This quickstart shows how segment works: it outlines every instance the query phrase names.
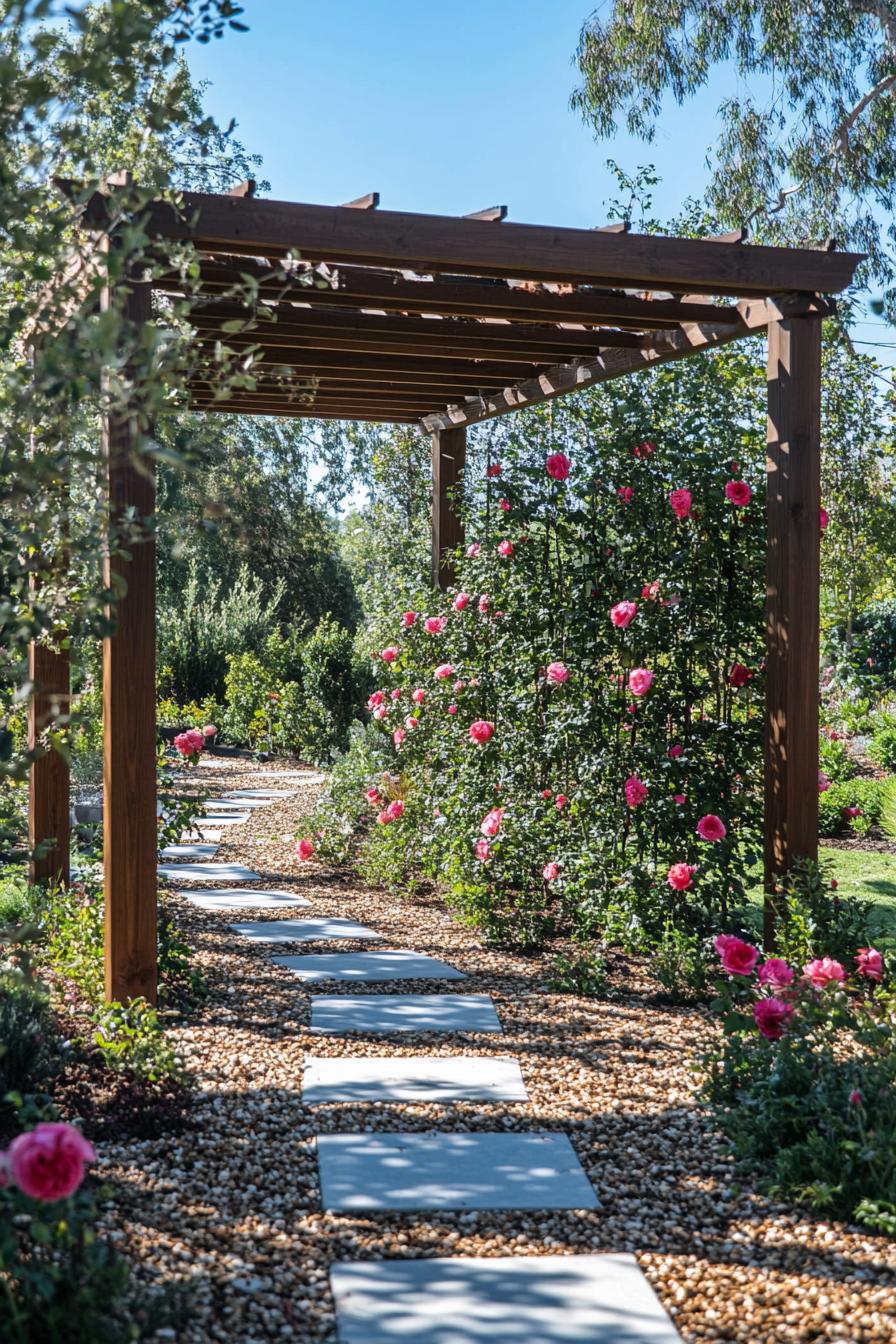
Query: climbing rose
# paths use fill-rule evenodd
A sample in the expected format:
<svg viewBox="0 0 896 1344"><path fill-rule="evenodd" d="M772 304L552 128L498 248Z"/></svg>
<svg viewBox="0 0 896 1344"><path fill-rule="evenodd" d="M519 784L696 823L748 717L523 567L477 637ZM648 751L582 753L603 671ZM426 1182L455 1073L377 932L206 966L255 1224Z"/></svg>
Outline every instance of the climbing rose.
<svg viewBox="0 0 896 1344"><path fill-rule="evenodd" d="M411 729L411 730L417 728L419 724L419 719L415 716L409 714L406 718L405 723L406 728Z"/></svg>
<svg viewBox="0 0 896 1344"><path fill-rule="evenodd" d="M564 453L556 453L549 455L544 466L548 475L553 479L559 481L563 481L567 479L569 475L571 466L569 458Z"/></svg>
<svg viewBox="0 0 896 1344"><path fill-rule="evenodd" d="M783 958L773 957L768 959L758 968L758 979L760 984L775 989L783 989L792 983L794 976L794 971Z"/></svg>
<svg viewBox="0 0 896 1344"><path fill-rule="evenodd" d="M851 1091L849 1095L849 1104L858 1105L862 1103L862 1095L860 1091L854 1088Z"/></svg>
<svg viewBox="0 0 896 1344"><path fill-rule="evenodd" d="M488 613L490 600L488 595L484 594L479 598L478 605L478 609L479 613L484 615Z"/></svg>
<svg viewBox="0 0 896 1344"><path fill-rule="evenodd" d="M513 554L513 543L506 539L500 542L497 547L498 554L505 558L510 558Z"/></svg>
<svg viewBox="0 0 896 1344"><path fill-rule="evenodd" d="M685 863L677 863L670 866L667 873L667 882L674 890L683 891L689 889L693 884L693 875L696 870L695 866Z"/></svg>
<svg viewBox="0 0 896 1344"><path fill-rule="evenodd" d="M393 731L393 741L396 746L400 746L403 742L405 738L405 729L398 727Z"/></svg>
<svg viewBox="0 0 896 1344"><path fill-rule="evenodd" d="M819 794L826 792L831 788L831 781L823 771L818 770L818 790Z"/></svg>
<svg viewBox="0 0 896 1344"><path fill-rule="evenodd" d="M670 759L677 759L682 755L683 749L680 744L673 744L668 751L668 755Z"/></svg>
<svg viewBox="0 0 896 1344"><path fill-rule="evenodd" d="M465 683L461 680L459 680L454 683L453 690L457 694L461 693L465 688Z"/></svg>
<svg viewBox="0 0 896 1344"><path fill-rule="evenodd" d="M723 840L727 833L727 828L720 818L714 814L706 814L698 822L696 831L702 840L710 842Z"/></svg>
<svg viewBox="0 0 896 1344"><path fill-rule="evenodd" d="M421 705L424 703L426 694L424 688L416 688L412 693L411 698L414 703Z"/></svg>
<svg viewBox="0 0 896 1344"><path fill-rule="evenodd" d="M631 502L633 495L633 489L629 486L624 486L617 489L617 495L626 504Z"/></svg>
<svg viewBox="0 0 896 1344"><path fill-rule="evenodd" d="M390 663L394 661L398 657L399 651L398 646L389 646L383 650L381 654L383 661Z"/></svg>
<svg viewBox="0 0 896 1344"><path fill-rule="evenodd" d="M479 720L471 724L469 731L470 738L476 743L481 745L489 742L494 733L494 724L490 722Z"/></svg>
<svg viewBox="0 0 896 1344"><path fill-rule="evenodd" d="M559 874L559 867L558 863L551 861L546 863L542 871L543 879L547 882L555 881Z"/></svg>
<svg viewBox="0 0 896 1344"><path fill-rule="evenodd" d="M728 675L728 683L735 688L739 688L743 686L753 677L753 673L745 665L734 662Z"/></svg>
<svg viewBox="0 0 896 1344"><path fill-rule="evenodd" d="M489 838L493 838L498 835L501 825L504 812L504 808L494 808L487 813L480 825L480 831L483 836Z"/></svg>
<svg viewBox="0 0 896 1344"><path fill-rule="evenodd" d="M34 1129L14 1137L7 1154L9 1173L16 1186L28 1197L45 1202L53 1202L70 1197L83 1182L85 1165L96 1161L96 1154L93 1147L75 1127L63 1122L41 1122Z"/></svg>
<svg viewBox="0 0 896 1344"><path fill-rule="evenodd" d="M402 624L404 628L411 628L415 623L417 619L417 613L409 610L403 613L402 618Z"/></svg>
<svg viewBox="0 0 896 1344"><path fill-rule="evenodd" d="M690 490L683 488L672 490L670 497L670 503L673 511L678 519L683 520L687 518L691 512L692 502L692 496Z"/></svg>
<svg viewBox="0 0 896 1344"><path fill-rule="evenodd" d="M373 714L374 719L381 721L387 717L388 713L388 707L384 705L380 705L374 709Z"/></svg>
<svg viewBox="0 0 896 1344"><path fill-rule="evenodd" d="M555 801L555 806L558 811L562 811L568 802L568 798L564 795L558 794Z"/></svg>
<svg viewBox="0 0 896 1344"><path fill-rule="evenodd" d="M431 617L426 618L424 622L424 629L429 634L440 634L446 627L446 617Z"/></svg>
<svg viewBox="0 0 896 1344"><path fill-rule="evenodd" d="M372 709L383 704L385 697L383 690L375 690L369 697L367 703L368 708Z"/></svg>
<svg viewBox="0 0 896 1344"><path fill-rule="evenodd" d="M859 816L863 815L862 810L860 807L854 805L852 806L844 807L842 810L842 814L847 818L851 820Z"/></svg>
<svg viewBox="0 0 896 1344"><path fill-rule="evenodd" d="M482 838L475 843L474 851L479 861L483 863L487 862L490 856L490 845L486 839Z"/></svg>
<svg viewBox="0 0 896 1344"><path fill-rule="evenodd" d="M569 671L563 663L559 662L551 662L546 669L546 679L551 682L557 684L563 684L569 679Z"/></svg>
<svg viewBox="0 0 896 1344"><path fill-rule="evenodd" d="M883 974L883 959L881 953L873 948L864 948L859 950L855 958L858 974L865 978L880 982Z"/></svg>
<svg viewBox="0 0 896 1344"><path fill-rule="evenodd" d="M759 999L752 1008L755 1023L761 1034L768 1040L776 1040L780 1039L794 1011L793 1005L773 997Z"/></svg>
<svg viewBox="0 0 896 1344"><path fill-rule="evenodd" d="M459 592L455 598L453 603L454 609L461 613L466 607L470 600L470 596L465 592Z"/></svg>
<svg viewBox="0 0 896 1344"><path fill-rule="evenodd" d="M677 805L681 805L685 803L686 799L685 795L680 793L673 794L673 800Z"/></svg>
<svg viewBox="0 0 896 1344"><path fill-rule="evenodd" d="M627 628L636 614L637 610L637 603L630 601L621 601L612 607L610 611L610 617L614 626L623 629Z"/></svg>
<svg viewBox="0 0 896 1344"><path fill-rule="evenodd" d="M386 825L390 823L392 819L389 814L388 810L383 810L378 813L377 820L378 824L382 825Z"/></svg>
<svg viewBox="0 0 896 1344"><path fill-rule="evenodd" d="M204 749L205 739L202 733L195 729L189 729L173 738L173 745L181 756L186 757L196 755Z"/></svg>
<svg viewBox="0 0 896 1344"><path fill-rule="evenodd" d="M500 507L502 511L506 512L510 511L511 506L509 500L505 498L501 498L498 502Z"/></svg>
<svg viewBox="0 0 896 1344"><path fill-rule="evenodd" d="M647 799L648 790L644 783L634 774L625 781L624 790L627 804L630 809L636 808Z"/></svg>
<svg viewBox="0 0 896 1344"><path fill-rule="evenodd" d="M215 724L209 723L203 727L202 732L205 737L212 737L216 735L218 730Z"/></svg>
<svg viewBox="0 0 896 1344"><path fill-rule="evenodd" d="M447 711L448 714L453 715L457 714L458 710L456 705L453 704L448 706Z"/></svg>
<svg viewBox="0 0 896 1344"><path fill-rule="evenodd" d="M832 983L842 983L846 977L846 972L841 964L828 956L816 959L804 964L803 971L806 978L816 989L822 989Z"/></svg>
<svg viewBox="0 0 896 1344"><path fill-rule="evenodd" d="M744 507L749 504L753 492L751 487L745 481L736 481L732 480L727 483L725 489L726 498L735 506Z"/></svg>
<svg viewBox="0 0 896 1344"><path fill-rule="evenodd" d="M481 544L477 542L473 542L467 547L466 554L467 558L475 558L481 553Z"/></svg>
<svg viewBox="0 0 896 1344"><path fill-rule="evenodd" d="M548 800L552 797L552 793L551 789L547 788L541 792L541 798L544 800Z"/></svg>
<svg viewBox="0 0 896 1344"><path fill-rule="evenodd" d="M633 456L640 459L648 457L656 451L656 444L651 441L643 441L633 447L632 452Z"/></svg>
<svg viewBox="0 0 896 1344"><path fill-rule="evenodd" d="M380 800L380 795L378 790L374 785L366 790L365 796L368 802L372 805L378 803Z"/></svg>
<svg viewBox="0 0 896 1344"><path fill-rule="evenodd" d="M400 699L401 693L400 689L396 688L391 691L390 696L391 699L394 703Z"/></svg>
<svg viewBox="0 0 896 1344"><path fill-rule="evenodd" d="M645 668L636 668L629 673L628 682L628 688L635 696L643 696L649 691L654 679L654 672Z"/></svg>
<svg viewBox="0 0 896 1344"><path fill-rule="evenodd" d="M829 515L827 511L824 507L821 507L819 511L819 521L820 529L822 533L826 530L829 522Z"/></svg>
<svg viewBox="0 0 896 1344"><path fill-rule="evenodd" d="M446 663L439 666L435 669L434 676L436 680L444 680L454 676L455 668L450 664Z"/></svg>
<svg viewBox="0 0 896 1344"><path fill-rule="evenodd" d="M496 462L489 465L487 469L487 477L492 478L498 478L502 473L502 465L500 462Z"/></svg>
<svg viewBox="0 0 896 1344"><path fill-rule="evenodd" d="M714 947L720 956L723 969L730 975L751 975L759 957L759 950L735 936L720 934L714 941Z"/></svg>
<svg viewBox="0 0 896 1344"><path fill-rule="evenodd" d="M304 860L310 859L314 853L314 846L312 840L306 837L299 840L296 845L296 851L300 858Z"/></svg>

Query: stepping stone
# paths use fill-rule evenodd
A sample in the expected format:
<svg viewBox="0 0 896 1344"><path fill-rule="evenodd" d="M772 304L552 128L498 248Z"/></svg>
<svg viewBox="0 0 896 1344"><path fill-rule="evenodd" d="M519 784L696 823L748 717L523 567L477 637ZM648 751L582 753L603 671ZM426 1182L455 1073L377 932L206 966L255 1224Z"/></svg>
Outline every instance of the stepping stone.
<svg viewBox="0 0 896 1344"><path fill-rule="evenodd" d="M181 863L173 865L160 865L157 870L159 876L174 880L195 880L225 882L261 881L261 876L242 865L221 863Z"/></svg>
<svg viewBox="0 0 896 1344"><path fill-rule="evenodd" d="M268 800L248 799L239 800L222 798L208 800L202 805L203 811L210 815L232 815L243 814L247 820L250 812L257 808L270 805Z"/></svg>
<svg viewBox="0 0 896 1344"><path fill-rule="evenodd" d="M352 1211L393 1210L416 1211L441 1209L544 1210L598 1208L597 1198L567 1136L559 1133L383 1133L318 1135L317 1148L323 1209Z"/></svg>
<svg viewBox="0 0 896 1344"><path fill-rule="evenodd" d="M198 836L200 840L220 842L223 840L223 831L215 828L209 829L202 827L196 827L193 833ZM186 843L190 838L189 834L184 834L181 838Z"/></svg>
<svg viewBox="0 0 896 1344"><path fill-rule="evenodd" d="M490 995L407 995L367 994L369 995L311 997L311 1030L326 1034L341 1034L349 1032L388 1034L400 1032L503 1032Z"/></svg>
<svg viewBox="0 0 896 1344"><path fill-rule="evenodd" d="M423 1101L440 1104L470 1100L499 1101L527 1101L528 1096L518 1062L508 1057L458 1057L306 1058L303 1079L303 1100L308 1106L331 1102L381 1102Z"/></svg>
<svg viewBox="0 0 896 1344"><path fill-rule="evenodd" d="M279 798L289 798L294 796L294 790L276 789L255 789L253 790L242 790L232 791L224 795L226 798L235 800L252 799L273 800Z"/></svg>
<svg viewBox="0 0 896 1344"><path fill-rule="evenodd" d="M380 939L382 935L349 919L330 917L323 917L314 919L267 921L230 925L232 930L252 940L271 943L286 942L314 942L340 938L363 939Z"/></svg>
<svg viewBox="0 0 896 1344"><path fill-rule="evenodd" d="M201 820L202 823L207 822L219 828L241 824L249 820L249 813L233 812L205 812Z"/></svg>
<svg viewBox="0 0 896 1344"><path fill-rule="evenodd" d="M372 952L320 954L298 956L275 956L272 960L293 972L302 980L316 982L331 980L366 982L378 982L407 979L418 980L423 979L454 980L466 978L462 972L442 961L409 951L374 951Z"/></svg>
<svg viewBox="0 0 896 1344"><path fill-rule="evenodd" d="M284 891L274 890L258 890L235 888L223 888L210 891L195 892L189 891L182 893L186 899L199 908L217 910L233 910L241 908L249 908L308 907L312 903L304 897Z"/></svg>
<svg viewBox="0 0 896 1344"><path fill-rule="evenodd" d="M632 1254L612 1254L466 1258L412 1259L336 1262L331 1268L331 1285L336 1304L340 1344L680 1344L680 1337Z"/></svg>
<svg viewBox="0 0 896 1344"><path fill-rule="evenodd" d="M175 844L167 846L160 851L161 858L212 858L217 851L219 845L211 844L184 843L186 844Z"/></svg>

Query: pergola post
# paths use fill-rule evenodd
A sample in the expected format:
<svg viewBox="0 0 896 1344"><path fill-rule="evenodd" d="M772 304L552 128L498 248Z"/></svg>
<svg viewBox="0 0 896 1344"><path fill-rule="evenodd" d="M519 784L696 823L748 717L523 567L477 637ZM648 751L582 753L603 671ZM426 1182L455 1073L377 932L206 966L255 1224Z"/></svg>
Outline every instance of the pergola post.
<svg viewBox="0 0 896 1344"><path fill-rule="evenodd" d="M773 945L778 911L774 892L777 879L800 857L818 858L818 674L819 654L821 317L812 315L771 322L768 329L767 539L767 633L765 787L765 888L764 937L766 949Z"/></svg>
<svg viewBox="0 0 896 1344"><path fill-rule="evenodd" d="M155 547L151 538L141 538L123 554L110 554L106 561L106 583L124 590L113 612L114 632L103 640L104 782L105 989L107 1000L127 1001L140 996L155 1004L157 983L157 870L155 656ZM139 451L141 434L136 413L125 410L104 418L104 447L111 524L126 516L138 524L152 519L155 509L155 481L152 461ZM124 317L139 327L150 319L150 286L142 283L131 283L124 307Z"/></svg>
<svg viewBox="0 0 896 1344"><path fill-rule="evenodd" d="M466 428L462 426L434 431L432 435L432 467L433 489L432 512L432 586L448 589L455 582L455 569L452 556L455 549L462 544L464 537L463 525L457 506L466 459Z"/></svg>
<svg viewBox="0 0 896 1344"><path fill-rule="evenodd" d="M70 797L68 760L59 751L51 750L36 759L31 767L29 782L29 818L30 878L32 882L68 882L70 865ZM55 648L32 642L29 649L29 679L35 686L28 709L28 742L30 751L37 746L44 730L70 711L70 669L68 647Z"/></svg>

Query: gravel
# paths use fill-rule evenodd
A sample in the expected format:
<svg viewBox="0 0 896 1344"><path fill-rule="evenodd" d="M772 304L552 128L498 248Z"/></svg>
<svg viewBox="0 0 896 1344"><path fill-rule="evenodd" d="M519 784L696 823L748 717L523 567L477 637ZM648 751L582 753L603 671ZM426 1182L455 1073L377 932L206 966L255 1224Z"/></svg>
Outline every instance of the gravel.
<svg viewBox="0 0 896 1344"><path fill-rule="evenodd" d="M320 785L289 780L298 791L229 828L215 860L253 865L268 884L309 897L314 915L347 916L380 930L388 947L408 948L447 960L470 976L462 990L493 995L505 1034L420 1035L409 1039L311 1036L308 1030L310 994L346 992L339 982L307 986L271 961L271 949L228 932L231 915L193 908L176 892L168 898L193 947L211 992L201 1009L171 1031L196 1080L190 1131L156 1140L102 1145L99 1175L113 1187L102 1220L144 1286L181 1285L188 1291L189 1321L176 1335L181 1344L296 1342L335 1344L335 1322L327 1275L332 1260L393 1257L567 1254L606 1251L633 1251L685 1341L748 1341L752 1344L838 1340L861 1344L896 1341L896 1251L892 1242L841 1222L818 1221L803 1209L767 1199L737 1182L722 1143L693 1105L693 1047L711 1029L702 1010L649 1003L635 967L612 1002L547 992L548 959L486 949L432 894L403 899L364 886L352 875L296 859L292 837ZM357 1215L321 1213L313 1135L355 1131L558 1130L569 1136L603 1206L586 1212L495 1212ZM300 1087L304 1054L321 1057L478 1054L518 1058L530 1096L529 1102L302 1106ZM257 786L258 768L235 760L203 777L221 789ZM401 981L401 993L457 990L450 982ZM333 946L281 945L276 952L333 951ZM353 985L352 992L390 993L390 984ZM283 912L241 910L239 919L265 919ZM340 942L339 951L364 950L363 942Z"/></svg>

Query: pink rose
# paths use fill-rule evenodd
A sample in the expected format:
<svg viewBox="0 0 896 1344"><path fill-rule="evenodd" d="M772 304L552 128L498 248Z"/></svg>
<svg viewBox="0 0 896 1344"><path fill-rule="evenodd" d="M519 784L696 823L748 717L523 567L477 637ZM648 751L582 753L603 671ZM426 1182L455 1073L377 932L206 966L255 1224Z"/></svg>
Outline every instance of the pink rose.
<svg viewBox="0 0 896 1344"><path fill-rule="evenodd" d="M398 820L403 814L405 807L403 800L395 799L386 810L390 820Z"/></svg>
<svg viewBox="0 0 896 1344"><path fill-rule="evenodd" d="M684 804L686 800L686 795L679 793L673 794L673 801L679 806Z"/></svg>
<svg viewBox="0 0 896 1344"><path fill-rule="evenodd" d="M763 962L758 971L758 979L761 984L774 990L784 989L791 984L794 978L794 971L783 958L772 957Z"/></svg>
<svg viewBox="0 0 896 1344"><path fill-rule="evenodd" d="M759 957L759 950L735 936L720 934L714 941L714 947L720 956L723 969L730 975L751 975Z"/></svg>
<svg viewBox="0 0 896 1344"><path fill-rule="evenodd" d="M394 744L399 747L403 742L405 738L405 729L399 727L394 730L392 735Z"/></svg>
<svg viewBox="0 0 896 1344"><path fill-rule="evenodd" d="M634 457L641 459L651 456L656 450L656 444L652 441L643 441L633 447L632 452Z"/></svg>
<svg viewBox="0 0 896 1344"><path fill-rule="evenodd" d="M669 749L667 753L670 759L677 759L682 755L683 749L680 744L673 744Z"/></svg>
<svg viewBox="0 0 896 1344"><path fill-rule="evenodd" d="M494 808L487 813L480 825L480 831L483 836L489 838L495 838L499 833L504 813L504 808Z"/></svg>
<svg viewBox="0 0 896 1344"><path fill-rule="evenodd" d="M467 558L477 558L481 551L481 543L475 542L469 545L466 550L466 554Z"/></svg>
<svg viewBox="0 0 896 1344"><path fill-rule="evenodd" d="M384 705L380 705L374 709L373 714L374 719L381 721L387 717L388 713L388 708Z"/></svg>
<svg viewBox="0 0 896 1344"><path fill-rule="evenodd" d="M454 609L461 613L466 607L470 600L470 595L465 592L458 593L453 602Z"/></svg>
<svg viewBox="0 0 896 1344"><path fill-rule="evenodd" d="M672 509L678 519L683 520L689 516L692 506L692 496L690 491L685 488L680 488L672 491L669 498Z"/></svg>
<svg viewBox="0 0 896 1344"><path fill-rule="evenodd" d="M729 684L735 688L739 688L746 684L753 677L753 673L745 665L735 662L732 666L727 679Z"/></svg>
<svg viewBox="0 0 896 1344"><path fill-rule="evenodd" d="M205 739L202 733L195 729L190 729L174 737L173 744L177 752L185 758L194 756L201 752L205 745Z"/></svg>
<svg viewBox="0 0 896 1344"><path fill-rule="evenodd" d="M569 671L563 663L559 662L551 662L546 669L546 679L550 682L557 684L563 684L569 679Z"/></svg>
<svg viewBox="0 0 896 1344"><path fill-rule="evenodd" d="M568 798L564 795L558 794L555 800L555 806L558 811L562 811L568 803Z"/></svg>
<svg viewBox="0 0 896 1344"><path fill-rule="evenodd" d="M499 506L502 511L506 512L510 511L511 507L510 501L505 498L501 498L498 502Z"/></svg>
<svg viewBox="0 0 896 1344"><path fill-rule="evenodd" d="M380 800L380 795L378 790L374 785L366 790L365 795L368 802L372 805L377 804Z"/></svg>
<svg viewBox="0 0 896 1344"><path fill-rule="evenodd" d="M396 702L400 699L401 693L400 689L396 689L391 690L390 697L393 702Z"/></svg>
<svg viewBox="0 0 896 1344"><path fill-rule="evenodd" d="M488 613L490 604L490 600L489 596L484 594L478 599L478 609L479 613L484 615Z"/></svg>
<svg viewBox="0 0 896 1344"><path fill-rule="evenodd" d="M398 656L400 651L397 646L389 646L383 650L382 649L381 658L387 663L392 663Z"/></svg>
<svg viewBox="0 0 896 1344"><path fill-rule="evenodd" d="M504 558L510 558L513 554L513 543L506 539L500 542L497 547L497 553Z"/></svg>
<svg viewBox="0 0 896 1344"><path fill-rule="evenodd" d="M431 617L426 618L424 622L424 628L427 633L433 635L442 633L446 625L446 617Z"/></svg>
<svg viewBox="0 0 896 1344"><path fill-rule="evenodd" d="M693 875L696 870L696 866L681 862L669 866L667 874L667 883L675 890L681 891L688 890L693 884Z"/></svg>
<svg viewBox="0 0 896 1344"><path fill-rule="evenodd" d="M312 840L306 837L299 840L296 845L296 851L299 857L304 860L310 859L314 853L314 846Z"/></svg>
<svg viewBox="0 0 896 1344"><path fill-rule="evenodd" d="M86 1164L96 1162L96 1154L93 1147L75 1127L63 1122L41 1122L34 1129L14 1137L7 1154L9 1173L13 1182L27 1197L45 1202L55 1202L68 1197L78 1189L84 1178Z"/></svg>
<svg viewBox="0 0 896 1344"><path fill-rule="evenodd" d="M413 702L419 705L424 705L426 694L424 688L416 688L412 693L411 698Z"/></svg>
<svg viewBox="0 0 896 1344"><path fill-rule="evenodd" d="M850 1091L849 1098L850 1105L858 1105L862 1104L862 1095L860 1091L854 1088Z"/></svg>
<svg viewBox="0 0 896 1344"><path fill-rule="evenodd" d="M383 690L375 690L369 697L367 702L367 706L370 710L383 704L385 697Z"/></svg>
<svg viewBox="0 0 896 1344"><path fill-rule="evenodd" d="M727 499L736 506L740 507L744 507L748 505L752 497L752 489L746 482L742 481L730 480L725 487L725 494Z"/></svg>
<svg viewBox="0 0 896 1344"><path fill-rule="evenodd" d="M417 619L417 613L409 610L403 613L401 618L403 627L407 629L413 627Z"/></svg>
<svg viewBox="0 0 896 1344"><path fill-rule="evenodd" d="M617 489L617 495L623 502L627 504L631 502L633 495L633 489L629 486L622 486Z"/></svg>
<svg viewBox="0 0 896 1344"><path fill-rule="evenodd" d="M805 978L815 989L824 989L828 984L845 982L846 972L841 964L828 956L821 958L815 959L805 964L803 970Z"/></svg>
<svg viewBox="0 0 896 1344"><path fill-rule="evenodd" d="M570 459L564 454L559 452L550 455L547 459L545 465L546 472L551 478L557 481L563 481L567 479L570 473Z"/></svg>
<svg viewBox="0 0 896 1344"><path fill-rule="evenodd" d="M781 1038L788 1023L794 1013L794 1006L773 997L759 999L754 1003L752 1009L755 1023L761 1034L768 1040L777 1040Z"/></svg>
<svg viewBox="0 0 896 1344"><path fill-rule="evenodd" d="M488 466L486 474L488 478L498 478L502 473L502 464L499 462L495 462Z"/></svg>
<svg viewBox="0 0 896 1344"><path fill-rule="evenodd" d="M459 680L454 683L453 689L456 695L460 693L465 689L465 683L461 680Z"/></svg>
<svg viewBox="0 0 896 1344"><path fill-rule="evenodd" d="M637 604L632 601L621 601L612 607L610 611L611 622L618 628L624 629L629 626L637 611Z"/></svg>
<svg viewBox="0 0 896 1344"><path fill-rule="evenodd" d="M549 800L552 796L552 789L547 788L542 791L540 796L544 800Z"/></svg>
<svg viewBox="0 0 896 1344"><path fill-rule="evenodd" d="M627 804L630 809L634 809L644 802L648 794L647 786L634 774L625 781L624 790Z"/></svg>
<svg viewBox="0 0 896 1344"><path fill-rule="evenodd" d="M206 738L215 736L218 730L215 724L209 723L203 727L202 732Z"/></svg>
<svg viewBox="0 0 896 1344"><path fill-rule="evenodd" d="M661 584L659 580L654 580L643 587L641 595L645 600L659 600L661 591Z"/></svg>
<svg viewBox="0 0 896 1344"><path fill-rule="evenodd" d="M858 973L862 977L879 982L883 979L883 956L878 950L869 947L861 949L857 952L855 959Z"/></svg>
<svg viewBox="0 0 896 1344"><path fill-rule="evenodd" d="M819 521L820 531L823 533L826 529L829 523L829 515L827 511L824 507L821 507L819 511Z"/></svg>
<svg viewBox="0 0 896 1344"><path fill-rule="evenodd" d="M645 668L635 668L628 675L628 687L632 694L641 697L649 691L654 680L654 672Z"/></svg>
<svg viewBox="0 0 896 1344"><path fill-rule="evenodd" d="M819 769L817 773L817 785L819 794L823 793L829 790L832 786L831 781L824 772Z"/></svg>
<svg viewBox="0 0 896 1344"><path fill-rule="evenodd" d="M454 704L452 704L447 707L447 713L450 715L456 715L458 711L458 707Z"/></svg>
<svg viewBox="0 0 896 1344"><path fill-rule="evenodd" d="M862 815L862 809L857 806L853 805L842 808L842 813L845 818L852 820Z"/></svg>
<svg viewBox="0 0 896 1344"><path fill-rule="evenodd" d="M406 717L405 724L405 728L412 730L417 728L419 724L419 720L416 716L410 715Z"/></svg>
<svg viewBox="0 0 896 1344"><path fill-rule="evenodd" d="M479 720L471 724L469 731L469 735L473 742L480 745L488 743L494 734L494 724L488 721Z"/></svg>
<svg viewBox="0 0 896 1344"><path fill-rule="evenodd" d="M434 676L436 680L444 680L454 676L455 672L453 665L446 663L437 667L434 672Z"/></svg>
<svg viewBox="0 0 896 1344"><path fill-rule="evenodd" d="M559 864L551 860L551 862L546 863L542 871L542 875L545 882L551 882L557 879L559 875Z"/></svg>
<svg viewBox="0 0 896 1344"><path fill-rule="evenodd" d="M487 862L490 856L491 850L488 840L481 838L476 843L474 847L474 853L481 863Z"/></svg>
<svg viewBox="0 0 896 1344"><path fill-rule="evenodd" d="M727 833L727 828L720 818L714 814L706 814L698 822L696 832L703 841L713 842L723 840Z"/></svg>

